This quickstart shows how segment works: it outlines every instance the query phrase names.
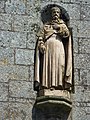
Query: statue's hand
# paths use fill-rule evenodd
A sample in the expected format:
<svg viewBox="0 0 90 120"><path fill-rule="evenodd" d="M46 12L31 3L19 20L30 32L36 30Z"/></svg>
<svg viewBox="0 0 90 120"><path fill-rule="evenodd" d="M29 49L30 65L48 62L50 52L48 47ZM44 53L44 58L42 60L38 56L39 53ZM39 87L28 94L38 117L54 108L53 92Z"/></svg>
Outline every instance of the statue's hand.
<svg viewBox="0 0 90 120"><path fill-rule="evenodd" d="M54 22L53 29L58 30L60 30L60 24L59 26L56 22L55 24Z"/></svg>
<svg viewBox="0 0 90 120"><path fill-rule="evenodd" d="M41 45L40 47L40 51L43 55L45 53L46 49L47 48L43 45Z"/></svg>
<svg viewBox="0 0 90 120"><path fill-rule="evenodd" d="M39 44L39 49L42 54L44 54L46 50L46 48L43 41L42 40Z"/></svg>

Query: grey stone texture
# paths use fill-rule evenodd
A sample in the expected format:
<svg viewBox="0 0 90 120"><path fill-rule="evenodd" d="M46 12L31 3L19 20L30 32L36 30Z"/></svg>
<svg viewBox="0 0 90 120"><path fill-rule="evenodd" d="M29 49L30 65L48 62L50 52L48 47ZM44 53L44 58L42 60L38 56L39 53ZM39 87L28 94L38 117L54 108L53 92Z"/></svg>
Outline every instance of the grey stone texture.
<svg viewBox="0 0 90 120"><path fill-rule="evenodd" d="M16 98L14 97L19 98L25 98L23 99L28 98L30 99L34 97L35 95L33 91L33 86L32 82L22 81L17 81L13 80L9 82L9 93L10 97L12 97Z"/></svg>
<svg viewBox="0 0 90 120"><path fill-rule="evenodd" d="M4 47L9 48L7 47L11 48L9 47L16 48L26 48L26 45L27 33L23 32L14 32L4 31L0 31L0 37L1 35L0 40L0 46L6 48Z"/></svg>
<svg viewBox="0 0 90 120"><path fill-rule="evenodd" d="M16 52L16 57L15 55L16 60L16 64L30 65L34 64L34 50L22 49L17 49Z"/></svg>
<svg viewBox="0 0 90 120"><path fill-rule="evenodd" d="M1 46L0 50L1 54L0 55L0 64L14 64L14 50L9 48L2 48Z"/></svg>
<svg viewBox="0 0 90 120"><path fill-rule="evenodd" d="M34 75L34 52L36 40L36 34L39 29L42 25L40 17L40 12L42 8L49 4L57 4L65 8L68 13L70 17L70 27L72 27L73 39L73 49L74 71L74 93L72 93L72 99L73 103L72 112L72 120L90 120L90 0L1 0L0 3L0 120L37 120L40 118L37 118L34 108L34 104L36 99L36 92L35 92L33 87ZM39 110L38 113L39 115ZM43 120L45 119L44 117ZM55 118L50 118L53 119Z"/></svg>
<svg viewBox="0 0 90 120"><path fill-rule="evenodd" d="M8 84L6 83L0 83L0 101L8 101Z"/></svg>
<svg viewBox="0 0 90 120"><path fill-rule="evenodd" d="M11 14L1 13L0 14L0 30L11 30L12 23L12 19Z"/></svg>
<svg viewBox="0 0 90 120"><path fill-rule="evenodd" d="M1 0L0 3L0 13L3 13L4 11L4 5L5 1L3 0Z"/></svg>
<svg viewBox="0 0 90 120"><path fill-rule="evenodd" d="M8 82L10 80L24 80L29 81L30 80L29 75L30 77L29 73L30 75L29 71L29 67L27 66L11 65L2 65L4 64L0 65L0 82Z"/></svg>

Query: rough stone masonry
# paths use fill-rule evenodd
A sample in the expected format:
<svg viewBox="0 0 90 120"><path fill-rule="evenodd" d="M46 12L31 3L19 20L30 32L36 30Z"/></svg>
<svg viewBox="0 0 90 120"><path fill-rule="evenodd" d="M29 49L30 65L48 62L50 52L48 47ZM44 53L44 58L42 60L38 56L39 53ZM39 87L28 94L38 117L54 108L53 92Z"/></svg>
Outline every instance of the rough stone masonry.
<svg viewBox="0 0 90 120"><path fill-rule="evenodd" d="M39 118L37 119L35 115L35 111L33 108L34 102L35 104L36 93L33 89L33 73L34 67L33 69L34 61L34 52L36 40L36 34L39 29L41 25L40 16L40 12L43 7L48 4L58 4L66 9L70 17L70 27L72 27L73 37L73 48L74 70L74 74L75 90L74 94L72 94L73 103L72 116L72 120L90 120L90 1L88 0L0 0L0 120L39 120Z"/></svg>

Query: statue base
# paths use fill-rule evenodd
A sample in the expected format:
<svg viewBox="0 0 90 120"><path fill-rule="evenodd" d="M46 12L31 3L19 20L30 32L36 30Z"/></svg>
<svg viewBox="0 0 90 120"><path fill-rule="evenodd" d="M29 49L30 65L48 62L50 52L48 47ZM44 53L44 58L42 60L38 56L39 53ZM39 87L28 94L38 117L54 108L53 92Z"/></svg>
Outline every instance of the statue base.
<svg viewBox="0 0 90 120"><path fill-rule="evenodd" d="M69 91L65 90L61 90L49 89L42 89L44 90L40 90L38 94L38 96L61 96L66 98L71 99L71 95Z"/></svg>
<svg viewBox="0 0 90 120"><path fill-rule="evenodd" d="M36 120L39 120L39 118L44 120L71 120L70 115L71 110L72 106L71 97L69 91L63 90L51 90L46 89L39 91L39 92L38 96L39 95L36 100L35 106L36 110L36 117L37 115L36 119L37 118Z"/></svg>

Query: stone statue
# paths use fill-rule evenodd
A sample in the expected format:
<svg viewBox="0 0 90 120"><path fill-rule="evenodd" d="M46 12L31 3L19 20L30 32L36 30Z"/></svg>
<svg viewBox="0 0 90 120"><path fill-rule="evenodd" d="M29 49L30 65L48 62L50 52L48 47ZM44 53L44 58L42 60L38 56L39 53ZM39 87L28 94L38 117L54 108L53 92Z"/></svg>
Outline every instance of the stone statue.
<svg viewBox="0 0 90 120"><path fill-rule="evenodd" d="M52 20L44 24L42 29L41 29L37 35L38 39L37 40L35 54L35 70L34 74L35 84L35 88L36 90L43 89L48 89L53 90L51 89L60 90L71 90L72 84L72 52L71 37L70 32L68 27L65 23L61 18L61 10L57 7L52 7L51 10L52 16Z"/></svg>

